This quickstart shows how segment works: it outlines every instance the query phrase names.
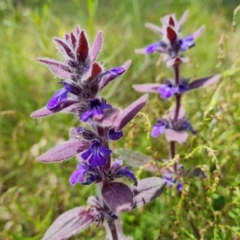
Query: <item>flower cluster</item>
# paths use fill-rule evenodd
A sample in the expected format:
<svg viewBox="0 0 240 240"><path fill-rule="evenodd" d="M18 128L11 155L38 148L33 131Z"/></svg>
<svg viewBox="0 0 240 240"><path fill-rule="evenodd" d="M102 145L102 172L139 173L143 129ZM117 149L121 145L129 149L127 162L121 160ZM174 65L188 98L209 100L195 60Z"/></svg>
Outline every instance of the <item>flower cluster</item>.
<svg viewBox="0 0 240 240"><path fill-rule="evenodd" d="M182 56L181 57L181 52L185 52L186 50L195 46L195 40L200 37L206 27L203 26L194 33L186 37L182 37L181 34L182 26L186 20L188 15L188 11L186 11L178 22L174 13L161 18L162 26L163 27L159 27L155 25L150 23L146 23L146 27L150 29L159 34L162 38L161 40L148 46L145 48L136 50L137 53L146 54L150 54L155 52L164 53L164 58L166 65L170 67L174 65L178 65L182 63L187 62L188 59Z"/></svg>
<svg viewBox="0 0 240 240"><path fill-rule="evenodd" d="M53 41L64 58L63 62L58 61L48 58L38 58L37 60L47 66L54 75L55 75L62 80L58 83L64 86L54 94L45 107L32 113L32 118L37 118L51 115L57 112L67 112L72 113L78 116L80 120L85 122L90 118L100 118L104 115L104 110L109 108L112 106L105 103L105 100L98 97L99 92L113 80L125 72L131 64L131 61L127 61L124 65L107 70L104 70L102 64L96 61L98 55L102 45L103 40L101 31L98 33L91 47L88 41L85 32L81 31L78 26L75 31L65 35L65 39L54 38Z"/></svg>
<svg viewBox="0 0 240 240"><path fill-rule="evenodd" d="M106 220L111 226L122 211L129 211L134 208L142 206L160 195L166 184L161 178L153 178L137 181L132 170L129 166L124 166L122 160L116 159L112 159L112 151L109 146L111 141L117 141L123 137L123 128L134 118L147 102L148 96L147 94L138 99L123 110L114 107L98 94L109 83L127 70L131 62L130 60L121 66L112 68L108 70L104 70L103 65L96 61L99 52L103 41L101 32L98 33L91 47L84 31L77 27L75 31L65 35L65 39L53 38L54 42L64 58L63 62L58 61L47 58L38 58L39 62L47 66L53 74L60 78L61 89L57 90L53 96L44 107L32 113L30 117L39 118L61 112L71 113L80 121L88 124L90 128L80 127L74 127L69 130L69 140L58 145L49 150L37 158L38 161L52 163L66 160L76 156L78 162L76 168L70 177L70 184L73 186L77 184L88 185L94 183L98 189L98 194L93 203L89 204L90 208L79 207L75 209L70 210L59 217L53 224L46 233L43 239L65 239L82 230L93 222L101 223ZM131 186L115 181L123 177L132 180L134 184ZM146 181L153 184L146 188ZM118 231L119 238L124 239L121 233ZM80 220L76 225L75 221L76 218ZM65 221L65 225L59 223Z"/></svg>
<svg viewBox="0 0 240 240"><path fill-rule="evenodd" d="M162 28L148 22L145 26L161 35L162 39L159 41L150 45L143 49L136 50L137 53L145 54L158 53L162 53L164 56L165 63L167 67L173 67L174 79L167 79L163 84L153 83L133 85L134 89L139 92L150 93L158 93L162 99L170 98L174 95L175 99L175 104L166 117L160 117L153 126L151 133L152 137L156 138L161 134L165 133L166 138L170 145L170 155L173 160L175 153L175 142L182 144L188 140L188 134L186 131L196 134L197 132L187 119L185 116L185 111L181 103L182 95L197 88L211 85L217 82L220 78L220 74L191 81L187 78L181 78L179 72L181 64L187 62L187 58L182 55L183 52L195 46L195 40L203 33L204 25L194 33L186 37L182 37L181 32L182 26L188 16L188 12L186 11L178 22L174 13L161 18ZM177 189L181 191L183 188L183 183L178 181L180 178L182 173L179 169L177 163L175 166L169 169L165 168L161 172L168 186L176 185Z"/></svg>

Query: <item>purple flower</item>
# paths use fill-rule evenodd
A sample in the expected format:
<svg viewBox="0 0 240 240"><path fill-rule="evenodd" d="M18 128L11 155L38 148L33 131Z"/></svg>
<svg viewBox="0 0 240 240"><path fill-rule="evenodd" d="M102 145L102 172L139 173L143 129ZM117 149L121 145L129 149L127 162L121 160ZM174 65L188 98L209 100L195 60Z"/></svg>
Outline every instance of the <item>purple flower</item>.
<svg viewBox="0 0 240 240"><path fill-rule="evenodd" d="M183 189L183 183L182 182L178 182L176 187L178 191L182 191Z"/></svg>
<svg viewBox="0 0 240 240"><path fill-rule="evenodd" d="M163 177L166 182L168 187L169 186L170 187L175 186L178 191L182 191L183 189L183 184L182 182L177 180L177 179L172 176L170 176L169 174L164 176Z"/></svg>
<svg viewBox="0 0 240 240"><path fill-rule="evenodd" d="M183 119L179 120L179 121L175 129L175 130L180 131L184 131L188 130L189 131L193 134L196 134L197 132L189 122L187 119Z"/></svg>
<svg viewBox="0 0 240 240"><path fill-rule="evenodd" d="M163 42L161 40L160 42L154 43L150 45L147 46L145 50L146 52L146 54L150 54L156 52L164 52L166 47L168 46Z"/></svg>
<svg viewBox="0 0 240 240"><path fill-rule="evenodd" d="M99 140L95 139L93 141L92 139L90 146L86 151L81 154L81 156L84 160L88 160L89 164L94 168L101 167L105 165L107 161L107 159L110 155L111 154L111 150L106 147L103 146Z"/></svg>
<svg viewBox="0 0 240 240"><path fill-rule="evenodd" d="M195 46L193 35L191 35L185 38L179 39L178 43L179 43L181 51L185 52L186 50Z"/></svg>
<svg viewBox="0 0 240 240"><path fill-rule="evenodd" d="M167 83L162 86L161 85L158 89L158 93L159 92L162 99L169 98L174 95L174 94L178 92L178 87L174 86L171 82L167 82Z"/></svg>
<svg viewBox="0 0 240 240"><path fill-rule="evenodd" d="M121 131L116 132L114 128L112 128L108 130L108 139L115 141L116 141L123 137L123 132Z"/></svg>
<svg viewBox="0 0 240 240"><path fill-rule="evenodd" d="M147 23L145 26L154 31L158 33L162 36L162 40L158 42L149 45L145 48L136 50L136 53L145 54L150 54L156 52L164 53L167 66L171 66L181 64L179 63L185 62L180 58L179 51L185 51L195 45L194 40L198 38L203 32L204 26L202 27L194 33L187 37L182 38L180 33L182 26L186 19L188 14L189 13L185 12L182 18L177 22L175 15L170 15L166 16L161 19L163 25L160 27L150 23ZM174 61L170 60L174 59Z"/></svg>
<svg viewBox="0 0 240 240"><path fill-rule="evenodd" d="M88 185L94 182L98 182L102 180L102 178L100 172L96 169L93 168L89 165L85 163L81 163L77 165L77 169L73 172L70 178L70 184L73 185L77 184L78 183L85 185Z"/></svg>
<svg viewBox="0 0 240 240"><path fill-rule="evenodd" d="M161 169L161 173L167 185L168 186L170 187L175 186L178 191L182 191L183 189L183 184L180 179L183 172L183 166L181 164L177 164L177 172L175 172L173 167L167 168L163 168Z"/></svg>
<svg viewBox="0 0 240 240"><path fill-rule="evenodd" d="M161 134L165 132L166 128L170 127L169 126L168 121L164 119L159 119L161 120L158 120L156 124L153 127L151 132L151 136L155 138L156 138Z"/></svg>
<svg viewBox="0 0 240 240"><path fill-rule="evenodd" d="M188 91L196 89L202 87L206 87L216 83L220 79L221 75L219 74L203 78L197 79L193 81L189 82L189 79L181 78L178 85L174 85L172 81L168 80L163 84L154 83L142 84L133 85L133 87L136 91L140 92L149 93L160 93L162 99L163 98L168 98L175 94L175 93L182 94Z"/></svg>
<svg viewBox="0 0 240 240"><path fill-rule="evenodd" d="M60 82L60 84L62 84L66 90L67 91L75 95L79 95L82 91L82 89L78 87L78 86L74 84L70 84L63 81L64 82Z"/></svg>
<svg viewBox="0 0 240 240"><path fill-rule="evenodd" d="M59 111L68 106L78 101L76 97L75 99L73 95L71 100L68 95L71 94L72 94L76 95L80 93L81 89L78 88L72 85L65 82L60 82L60 84L64 85L64 88L61 89L57 91L47 104L47 108L51 111L56 112L54 111Z"/></svg>
<svg viewBox="0 0 240 240"><path fill-rule="evenodd" d="M59 111L57 110L61 109L61 105L67 98L68 92L65 88L61 88L63 89L58 90L54 95L49 101L47 104L47 108L52 111Z"/></svg>
<svg viewBox="0 0 240 240"><path fill-rule="evenodd" d="M135 186L136 184L137 186L137 180L134 174L130 169L130 167L126 166L122 167L122 164L123 162L124 161L116 159L112 164L110 168L110 175L108 177L112 180L114 180L116 178L126 177L127 178L133 180Z"/></svg>
<svg viewBox="0 0 240 240"><path fill-rule="evenodd" d="M106 172L106 171L92 166L87 163L81 163L77 165L77 169L73 172L70 178L70 185L74 185L78 183L85 185L88 185L95 182L99 182L104 180L104 179L108 180L113 181L117 178L125 177L129 179L133 180L134 184L137 185L137 180L130 168L126 166L122 167L122 160L116 160L112 162L110 169Z"/></svg>
<svg viewBox="0 0 240 240"><path fill-rule="evenodd" d="M47 106L32 113L31 116L35 118L39 118L47 116L60 111L71 113L73 113L78 116L82 115L83 106L96 97L100 90L101 90L111 81L125 72L132 62L128 61L122 65L105 71L100 63L96 62L96 59L101 48L103 40L101 31L98 33L92 45L89 44L87 37L84 31L83 32L78 26L75 31L65 35L65 38L55 38L53 39L58 49L64 58L63 62L58 61L48 58L38 58L37 60L48 67L52 73L64 81L62 83L64 87L55 93L48 103ZM110 106L102 104L99 108L94 111L87 111L83 117L83 121L87 121L87 118L96 116L98 117L104 115L102 110Z"/></svg>
<svg viewBox="0 0 240 240"><path fill-rule="evenodd" d="M86 164L85 164L82 163L77 165L77 169L73 172L70 178L70 183L71 185L75 185L77 183L83 183L84 181L85 174L90 170L90 166L89 166Z"/></svg>
<svg viewBox="0 0 240 240"><path fill-rule="evenodd" d="M89 118L93 118L95 117L99 119L100 118L104 115L104 110L108 108L111 108L111 104L101 103L99 99L95 98L97 99L90 100L89 109L82 114L80 118L83 122L85 122L89 120Z"/></svg>
<svg viewBox="0 0 240 240"><path fill-rule="evenodd" d="M123 67L115 67L111 69L106 71L102 74L102 76L109 75L109 76L108 80L110 81L117 77L123 73L125 72L125 68Z"/></svg>
<svg viewBox="0 0 240 240"><path fill-rule="evenodd" d="M132 180L134 183L134 185L137 185L137 180L134 174L129 168L128 166L124 166L126 167L122 167L119 171L118 170L117 177L123 177L123 176L127 178Z"/></svg>
<svg viewBox="0 0 240 240"><path fill-rule="evenodd" d="M99 85L98 83L98 85L100 90L102 89L114 79L123 74L129 67L131 63L131 61L129 60L121 66L119 67L115 67L109 70L107 70L100 75Z"/></svg>

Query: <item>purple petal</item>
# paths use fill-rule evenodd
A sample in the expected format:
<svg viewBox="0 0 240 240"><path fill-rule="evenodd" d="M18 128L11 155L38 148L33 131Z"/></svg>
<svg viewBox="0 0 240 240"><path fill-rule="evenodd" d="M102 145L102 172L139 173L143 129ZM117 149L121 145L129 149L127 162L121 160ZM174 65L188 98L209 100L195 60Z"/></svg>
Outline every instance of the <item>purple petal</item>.
<svg viewBox="0 0 240 240"><path fill-rule="evenodd" d="M169 176L164 176L164 179L168 187L172 187L174 185L173 178L171 176L167 177Z"/></svg>
<svg viewBox="0 0 240 240"><path fill-rule="evenodd" d="M146 103L148 99L148 95L146 94L144 95L130 105L125 109L124 108L123 112L118 115L116 119L114 124L115 126L115 131L119 131L129 123L137 114L144 106Z"/></svg>
<svg viewBox="0 0 240 240"><path fill-rule="evenodd" d="M112 151L108 148L101 145L100 145L99 149L101 153L102 153L107 156L111 156L110 155Z"/></svg>
<svg viewBox="0 0 240 240"><path fill-rule="evenodd" d="M70 68L69 70L68 66L61 62L47 58L39 58L36 60L48 66L51 71L59 77L63 79L70 79L71 73Z"/></svg>
<svg viewBox="0 0 240 240"><path fill-rule="evenodd" d="M129 61L125 62L122 66L113 68L104 72L101 79L99 83L99 90L103 89L106 85L114 79L122 74L128 69L131 64L131 60L127 60Z"/></svg>
<svg viewBox="0 0 240 240"><path fill-rule="evenodd" d="M193 35L191 35L189 36L179 40L180 47L181 51L185 52L187 50L190 48L194 47L195 45Z"/></svg>
<svg viewBox="0 0 240 240"><path fill-rule="evenodd" d="M83 160L87 160L93 152L93 150L91 146L87 149L87 150L82 153L81 156Z"/></svg>
<svg viewBox="0 0 240 240"><path fill-rule="evenodd" d="M91 167L95 168L99 167L103 167L106 163L107 162L107 158L104 156L103 156L100 154L93 153L89 160L89 165L90 163Z"/></svg>
<svg viewBox="0 0 240 240"><path fill-rule="evenodd" d="M69 210L58 217L49 228L46 232L42 240L48 240L67 239L74 235L83 230L99 219L100 213L94 209L87 207L77 207L70 210Z"/></svg>
<svg viewBox="0 0 240 240"><path fill-rule="evenodd" d="M145 52L146 54L150 54L156 52L162 51L162 50L161 46L159 42L155 43L154 43L150 45L145 48Z"/></svg>
<svg viewBox="0 0 240 240"><path fill-rule="evenodd" d="M82 91L82 89L78 87L68 83L64 82L60 82L68 92L69 92L76 95L80 94Z"/></svg>
<svg viewBox="0 0 240 240"><path fill-rule="evenodd" d="M71 185L75 185L77 183L82 183L84 182L84 178L85 174L89 171L90 167L88 165L84 164L78 164L77 168L72 174L70 178L70 183Z"/></svg>
<svg viewBox="0 0 240 240"><path fill-rule="evenodd" d="M166 86L163 84L153 84L149 83L151 84L143 84L133 85L133 87L136 91L140 92L149 93L158 93L158 89L163 86Z"/></svg>
<svg viewBox="0 0 240 240"><path fill-rule="evenodd" d="M87 120L93 116L93 110L88 110L82 114L80 118L81 121L85 122L89 121Z"/></svg>
<svg viewBox="0 0 240 240"><path fill-rule="evenodd" d="M92 61L95 61L98 55L102 45L103 40L102 33L103 32L98 32L98 33L91 48L91 55Z"/></svg>
<svg viewBox="0 0 240 240"><path fill-rule="evenodd" d="M158 90L158 91L160 94L162 99L170 98L172 96L178 91L178 88L173 86L169 84L167 85L168 84L161 86Z"/></svg>
<svg viewBox="0 0 240 240"><path fill-rule="evenodd" d="M133 197L134 204L133 208L137 208L142 206L153 200L160 195L161 195L164 189L166 184L164 180L160 178L156 177L150 177L139 181L137 186L132 186L132 190L134 194L134 199Z"/></svg>
<svg viewBox="0 0 240 240"><path fill-rule="evenodd" d="M114 129L114 128L110 129L109 128L108 134L108 138L111 140L116 141L123 137L123 132L121 131L116 132Z"/></svg>
<svg viewBox="0 0 240 240"><path fill-rule="evenodd" d="M107 103L103 104L102 102L101 107L101 109L105 109L113 107L109 104L105 104Z"/></svg>
<svg viewBox="0 0 240 240"><path fill-rule="evenodd" d="M161 125L163 126L153 126L151 133L151 136L155 138L157 138L160 134L164 133L166 129L165 125Z"/></svg>
<svg viewBox="0 0 240 240"><path fill-rule="evenodd" d="M100 100L96 98L97 99L90 100L89 109L84 113L83 114L80 119L85 122L91 118L98 118L96 119L102 118L102 117L104 114L104 110L108 108L111 108L111 105L109 104L104 103L100 102Z"/></svg>
<svg viewBox="0 0 240 240"><path fill-rule="evenodd" d="M219 73L218 75L206 77L207 78L198 79L194 81L189 84L189 90L192 90L200 87L204 87L214 84L218 81L220 80L221 76Z"/></svg>
<svg viewBox="0 0 240 240"><path fill-rule="evenodd" d="M123 163L123 161L119 159L116 159L116 160L112 162L110 170L112 172L117 172L115 171L120 170Z"/></svg>
<svg viewBox="0 0 240 240"><path fill-rule="evenodd" d="M122 167L118 173L119 176L124 176L129 179L133 180L135 186L136 184L137 186L137 180L133 172L127 167L123 167L123 169Z"/></svg>
<svg viewBox="0 0 240 240"><path fill-rule="evenodd" d="M182 119L178 124L177 128L175 129L178 131L184 131L189 130L192 134L196 134L197 132L189 122L187 119Z"/></svg>
<svg viewBox="0 0 240 240"><path fill-rule="evenodd" d="M70 140L52 148L37 158L38 161L45 162L57 162L62 161L68 159L77 154L85 150L89 147L89 143L85 141L80 141L76 139L74 140Z"/></svg>
<svg viewBox="0 0 240 240"><path fill-rule="evenodd" d="M54 94L54 95L49 101L47 105L47 108L52 111L56 110L60 110L61 109L60 106L61 102L67 99L67 95L68 91L64 88L63 88L59 90Z"/></svg>
<svg viewBox="0 0 240 240"><path fill-rule="evenodd" d="M107 205L114 213L118 214L123 211L129 211L132 209L133 201L133 194L130 188L126 185L122 183L118 182L106 182L103 184L102 191L102 196L104 200L104 201Z"/></svg>
<svg viewBox="0 0 240 240"><path fill-rule="evenodd" d="M182 191L183 189L183 183L182 182L178 182L177 186L176 187L178 191Z"/></svg>
<svg viewBox="0 0 240 240"><path fill-rule="evenodd" d="M109 157L111 153L111 150L101 145L100 141L95 139L91 141L91 145L85 152L81 154L81 156L84 160L88 160L90 165L94 168L103 166L105 165L107 161L107 157Z"/></svg>
<svg viewBox="0 0 240 240"><path fill-rule="evenodd" d="M179 143L180 144L182 144L187 141L188 137L188 133L186 132L178 132L172 129L167 129L165 133L166 134L166 138L168 142L173 141L175 141Z"/></svg>

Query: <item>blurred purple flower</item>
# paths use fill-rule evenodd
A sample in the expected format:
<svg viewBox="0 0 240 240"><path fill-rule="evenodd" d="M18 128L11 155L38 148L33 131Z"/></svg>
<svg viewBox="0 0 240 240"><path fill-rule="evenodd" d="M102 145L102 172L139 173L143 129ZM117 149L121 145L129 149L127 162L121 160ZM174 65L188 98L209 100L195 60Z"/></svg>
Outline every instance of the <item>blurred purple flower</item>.
<svg viewBox="0 0 240 240"><path fill-rule="evenodd" d="M184 131L189 130L192 134L196 134L197 132L189 122L187 119L183 119L179 120L179 121L176 127L175 126L175 130L180 131Z"/></svg>
<svg viewBox="0 0 240 240"><path fill-rule="evenodd" d="M150 54L155 52L159 52L165 54L166 65L172 66L178 64L182 62L181 58L179 55L179 50L184 52L195 45L194 41L201 35L204 30L204 26L191 35L187 37L181 37L181 33L180 33L182 25L185 21L187 17L188 13L186 11L180 20L181 21L176 21L176 16L173 14L165 16L161 20L163 25L160 27L150 23L147 23L145 26L161 35L163 39L158 42L149 45L144 49L137 49L135 53L146 54ZM177 56L179 56L179 60L175 61ZM170 60L175 59L174 62Z"/></svg>
<svg viewBox="0 0 240 240"><path fill-rule="evenodd" d="M151 132L151 136L155 138L157 138L160 134L164 133L167 128L169 128L169 124L167 120L163 119L159 119L161 120L158 120L156 124L153 127Z"/></svg>
<svg viewBox="0 0 240 240"><path fill-rule="evenodd" d="M181 78L178 85L175 85L172 80L168 80L164 83L163 84L153 83L141 84L133 85L133 87L136 91L140 92L149 93L160 93L161 98L169 98L175 94L182 94L188 91L196 89L202 87L206 87L211 85L215 83L220 79L221 75L219 74L199 79L189 82L189 79Z"/></svg>
<svg viewBox="0 0 240 240"><path fill-rule="evenodd" d="M182 191L183 189L183 184L180 179L183 173L184 173L182 165L177 163L176 166L177 171L175 172L173 167L166 168L168 167L163 168L160 170L163 177L167 185L167 186L171 187L175 186L178 191ZM167 161L166 159L165 161Z"/></svg>
<svg viewBox="0 0 240 240"><path fill-rule="evenodd" d="M195 46L193 35L191 35L187 37L179 40L178 42L180 46L181 51L185 52L186 50Z"/></svg>
<svg viewBox="0 0 240 240"><path fill-rule="evenodd" d="M169 81L169 83L168 81L165 85L164 83L163 86L159 87L158 92L159 92L162 99L169 98L173 95L178 92L178 88L176 87Z"/></svg>

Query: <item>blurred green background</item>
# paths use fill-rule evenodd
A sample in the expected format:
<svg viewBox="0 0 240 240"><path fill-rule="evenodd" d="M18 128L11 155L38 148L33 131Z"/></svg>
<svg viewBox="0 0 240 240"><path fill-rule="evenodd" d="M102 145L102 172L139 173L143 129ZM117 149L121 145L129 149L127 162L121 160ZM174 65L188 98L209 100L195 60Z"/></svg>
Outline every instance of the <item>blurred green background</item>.
<svg viewBox="0 0 240 240"><path fill-rule="evenodd" d="M38 0L0 0L0 7L0 228L0 239L7 240L40 239L56 217L65 211L76 206L85 205L88 196L94 193L94 186L70 186L68 179L76 165L75 159L61 164L42 164L35 161L36 157L58 143L68 138L68 129L79 124L72 116L59 115L35 121L29 117L30 113L46 104L57 88L57 81L47 69L35 62L36 57L42 56L60 58L51 40L54 36L63 37L64 33L72 31L77 25L86 30L91 41L99 30L103 30L104 46L98 59L108 68L123 64L127 59L132 59L133 63L127 73L111 84L103 93L110 103L125 107L141 95L132 89L131 85L136 83L159 82L172 77L172 69L166 69L158 55L147 57L134 54L134 50L158 40L158 36L143 26L145 22L159 23L159 18L174 11L179 18L186 9L190 10L190 15L183 29L184 35L190 34L202 25L206 25L206 29L194 48L187 52L190 62L181 68L181 76L193 79L218 73L222 74L221 82L216 86L192 92L184 97L184 104L187 110L187 116L199 133L178 149L181 161L187 168L198 165L205 168L209 173L206 179L190 178L184 179L185 189L181 199L174 189L167 188L163 195L143 208L123 214L123 225L125 233L137 240L176 239L240 239L240 123L240 112L239 108L240 96L240 12L232 13L240 2L223 0L213 1L180 0L176 1L144 0L101 1L93 0L44 1ZM151 125L172 105L171 101L160 101L158 95L151 95L150 100L139 116L125 130L125 138L113 145L113 150L121 147L130 148L151 156L158 161L168 156L168 145L164 138L154 139L148 138ZM104 239L105 235L104 228L93 226L72 239ZM152 175L135 169L137 176L141 178Z"/></svg>

